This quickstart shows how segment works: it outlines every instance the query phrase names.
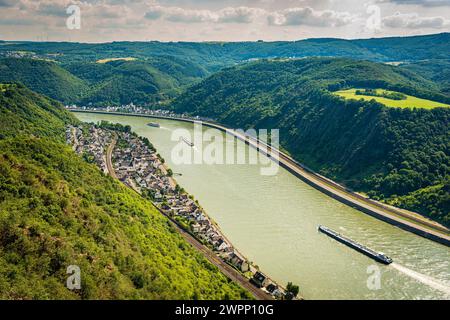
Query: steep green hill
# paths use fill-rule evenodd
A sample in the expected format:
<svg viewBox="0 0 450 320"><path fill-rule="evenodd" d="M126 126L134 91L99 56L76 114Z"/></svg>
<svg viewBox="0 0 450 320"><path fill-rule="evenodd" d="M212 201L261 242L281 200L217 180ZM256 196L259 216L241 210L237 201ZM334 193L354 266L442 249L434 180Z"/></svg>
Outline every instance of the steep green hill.
<svg viewBox="0 0 450 320"><path fill-rule="evenodd" d="M36 136L53 138L57 137L61 140L67 123L74 123L78 121L62 107L60 103L46 98L29 90L21 84L0 84L0 88L4 86L5 90L0 92L0 114L1 118L0 129L0 138L12 137L18 134L36 135Z"/></svg>
<svg viewBox="0 0 450 320"><path fill-rule="evenodd" d="M156 57L143 61L113 61L105 63L87 62L69 64L65 67L75 75L89 83L90 89L81 99L73 102L84 104L90 103L107 105L112 104L116 105L133 103L138 104L144 104L155 103L172 98L181 92L182 88L197 81L206 76L207 72L200 67L190 63L173 58Z"/></svg>
<svg viewBox="0 0 450 320"><path fill-rule="evenodd" d="M402 64L401 67L415 72L422 75L424 77L433 81L440 86L442 92L450 96L450 61L447 56L447 59L429 59L421 61L414 62Z"/></svg>
<svg viewBox="0 0 450 320"><path fill-rule="evenodd" d="M425 59L442 60L447 59L450 48L450 33L421 36L385 38L361 40L348 40L327 38L285 42L205 42L201 43L181 42L119 42L95 44L69 43L5 42L9 45L0 46L0 57L16 52L28 52L33 59L0 59L0 81L20 81L35 91L49 96L65 103L87 104L92 103L104 105L130 103L159 106L159 102L167 102L180 93L188 86L219 70L255 59L276 58L300 58L316 56L337 57L345 57L375 61L406 63L412 64ZM134 61L112 61L102 64L95 63L102 59L114 59L130 57ZM448 95L448 87L441 90Z"/></svg>
<svg viewBox="0 0 450 320"><path fill-rule="evenodd" d="M57 104L40 96L19 85L4 85L0 91L0 217L0 299L216 299L249 297L247 293L232 283L185 241L155 209L150 203L112 179L102 174L96 167L85 162L64 144L64 124L78 121ZM82 290L71 291L66 288L66 270L69 265L77 265L81 268Z"/></svg>
<svg viewBox="0 0 450 320"><path fill-rule="evenodd" d="M0 82L7 82L12 81L22 83L33 90L57 100L67 103L77 99L88 89L86 83L61 67L56 63L48 61L31 59L22 59L6 58L0 60Z"/></svg>
<svg viewBox="0 0 450 320"><path fill-rule="evenodd" d="M208 73L203 67L180 59L163 57L153 57L145 60L133 61L113 61L105 63L89 62L80 62L63 65L54 62L27 58L18 59L10 58L0 59L0 82L11 81L20 82L35 91L67 104L78 104L87 105L91 103L95 105L115 105L128 104L132 102L136 104L153 105L169 100L181 93L184 88L204 78Z"/></svg>
<svg viewBox="0 0 450 320"><path fill-rule="evenodd" d="M418 211L444 223L450 224L450 211L449 180L450 168L449 138L450 108L438 108L430 110L419 110L388 108L373 101L346 100L333 95L331 91L353 87L368 88L382 88L441 102L448 103L449 97L439 92L436 84L410 71L384 64L346 59L319 58L284 61L263 61L227 69L212 76L190 89L176 100L173 106L174 110L213 118L233 128L279 128L282 146L297 159L327 176L337 180L356 190L366 192L371 196L402 207ZM419 197L427 200L418 202Z"/></svg>

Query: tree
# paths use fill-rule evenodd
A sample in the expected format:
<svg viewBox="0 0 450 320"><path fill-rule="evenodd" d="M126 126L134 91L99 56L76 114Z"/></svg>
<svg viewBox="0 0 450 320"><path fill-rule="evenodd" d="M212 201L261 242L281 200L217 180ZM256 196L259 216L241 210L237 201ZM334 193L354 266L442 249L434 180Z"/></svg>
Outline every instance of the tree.
<svg viewBox="0 0 450 320"><path fill-rule="evenodd" d="M286 289L286 299L291 300L297 296L299 292L299 286L295 285L291 282L288 282Z"/></svg>

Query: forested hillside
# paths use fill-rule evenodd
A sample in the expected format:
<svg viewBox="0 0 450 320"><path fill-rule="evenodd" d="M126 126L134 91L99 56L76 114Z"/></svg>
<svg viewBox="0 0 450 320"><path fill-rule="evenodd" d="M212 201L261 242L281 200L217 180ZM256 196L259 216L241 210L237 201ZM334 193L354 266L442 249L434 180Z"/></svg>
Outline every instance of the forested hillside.
<svg viewBox="0 0 450 320"><path fill-rule="evenodd" d="M6 58L0 60L0 83L13 81L22 83L33 90L63 102L67 102L77 100L86 92L88 88L86 83L55 63L50 61L30 59L20 59Z"/></svg>
<svg viewBox="0 0 450 320"><path fill-rule="evenodd" d="M0 132L0 299L219 299L248 297L247 293L230 281L196 251L170 226L168 222L150 203L112 179L102 174L96 167L85 162L63 143L65 124L78 122L58 104L34 93L20 85L0 85L0 116L2 120ZM69 291L66 287L66 268L71 264L81 267L82 290Z"/></svg>
<svg viewBox="0 0 450 320"><path fill-rule="evenodd" d="M450 59L426 59L428 60L419 61L408 63L402 64L401 67L415 72L433 81L440 86L442 92L450 96Z"/></svg>
<svg viewBox="0 0 450 320"><path fill-rule="evenodd" d="M448 224L449 208L448 176L449 164L448 117L449 109L418 110L386 108L374 102L346 101L333 95L333 91L354 88L384 89L446 104L450 103L449 67L450 33L432 35L358 40L326 39L311 39L289 42L241 42L231 43L211 42L199 43L177 42L119 42L98 44L13 42L0 46L0 56L25 56L19 59L0 59L0 81L20 81L34 90L68 104L116 105L133 103L154 108L165 108L178 96L172 107L178 112L185 112L214 118L233 127L248 127L281 128L283 144L295 157L317 170L375 198L429 215ZM399 67L370 61L395 62ZM326 56L329 58L307 58L312 56ZM365 59L333 58L328 56Z"/></svg>
<svg viewBox="0 0 450 320"><path fill-rule="evenodd" d="M0 81L19 81L33 90L68 104L116 105L132 103L156 107L166 104L188 87L209 75L224 68L249 62L254 59L277 58L300 58L317 56L334 57L344 57L374 61L404 63L411 64L411 70L423 71L422 64L419 69L412 67L417 63L424 60L443 61L450 51L450 34L443 33L433 35L359 40L327 39L311 39L287 42L234 42L230 43L214 42L193 43L187 42L119 42L96 44L70 43L6 42L0 46L0 57L23 57L19 59L0 59ZM432 80L445 79L446 73L438 77L429 74L433 64L429 62L424 75L430 75ZM442 91L448 93L448 84ZM110 62L104 63L97 63L102 60ZM434 66L434 70L438 71L439 67Z"/></svg>
<svg viewBox="0 0 450 320"><path fill-rule="evenodd" d="M448 59L448 52L450 52L450 33L444 33L420 36L382 38L355 40L347 40L330 38L293 41L261 42L204 42L200 43L186 42L160 42L156 41L142 42L117 42L96 44L48 42L4 42L8 45L0 45L0 56L13 52L26 53L31 56L36 55L40 57L53 59L63 63L82 62L94 62L100 59L124 57L131 57L142 59L158 56L168 56L187 61L203 66L208 72L215 72L222 68L251 59L282 57L309 57L314 56L337 57L345 57L375 61L393 61L397 62L414 61L429 59Z"/></svg>
<svg viewBox="0 0 450 320"><path fill-rule="evenodd" d="M439 91L438 85L410 71L388 65L347 59L313 58L285 61L279 60L263 61L227 69L212 76L189 90L175 101L174 110L213 118L233 128L279 128L281 143L295 158L329 177L337 180L356 190L368 193L371 197L409 209L418 211L450 226L450 195L449 191L450 157L449 149L450 143L450 108L438 108L430 110L388 108L378 103L343 99L333 95L331 91L354 87L389 89L420 97L448 103L449 97Z"/></svg>
<svg viewBox="0 0 450 320"><path fill-rule="evenodd" d="M80 100L75 102L85 105L89 103L104 105L115 105L128 104L132 102L136 104L156 104L161 101L165 101L172 98L181 93L183 88L198 81L207 75L207 72L201 67L185 61L160 57L154 57L144 61L113 61L105 63L99 63L95 62L89 63L75 63L67 65L66 68L75 75L84 80L90 85L91 89Z"/></svg>
<svg viewBox="0 0 450 320"><path fill-rule="evenodd" d="M14 81L22 83L33 90L67 104L119 105L131 103L149 105L156 105L171 99L182 92L185 87L198 81L208 74L206 70L200 66L181 60L164 57L155 57L140 61L111 61L106 63L88 62L79 62L62 65L55 62L36 59L24 58L17 59L13 58L0 59L0 81Z"/></svg>

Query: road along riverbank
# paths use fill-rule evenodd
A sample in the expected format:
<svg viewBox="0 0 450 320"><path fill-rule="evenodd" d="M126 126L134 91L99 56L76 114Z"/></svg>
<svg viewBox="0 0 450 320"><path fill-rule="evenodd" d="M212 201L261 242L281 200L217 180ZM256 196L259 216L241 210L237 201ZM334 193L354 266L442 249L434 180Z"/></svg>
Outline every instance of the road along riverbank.
<svg viewBox="0 0 450 320"><path fill-rule="evenodd" d="M183 238L201 253L225 275L231 280L239 284L251 293L255 299L262 300L274 300L274 297L261 289L253 285L247 277L246 277L221 258L212 250L207 246L200 242L198 238L192 233L188 231L172 216L162 209L154 202L154 207L163 215L168 218L172 226L180 233ZM113 162L114 149L117 144L118 137L117 133L112 133L112 138L110 143L106 149L106 167L110 176L117 180L121 180L117 175ZM141 190L138 189L130 178L127 183L123 183L132 190L142 196ZM176 181L170 177L169 179L171 184L177 185ZM164 169L162 164L158 169ZM167 172L162 174L167 175Z"/></svg>
<svg viewBox="0 0 450 320"><path fill-rule="evenodd" d="M263 142L253 137L247 136L219 124L210 122L201 122L205 126L210 127L227 133L246 143L248 145L273 158L278 161L281 166L300 179L309 185L337 200L364 213L418 235L445 245L450 247L450 230L447 228L416 213L389 206L367 198L350 190L339 184L316 173L293 159L288 155L274 148L269 147ZM106 114L125 116L130 116L181 121L191 123L195 123L199 120L180 117L173 117L127 113L83 110L71 109L69 110L75 112Z"/></svg>
<svg viewBox="0 0 450 320"><path fill-rule="evenodd" d="M106 114L74 113L77 118L86 123L98 123L105 121L128 126L141 137L147 138L172 170L179 184L197 199L204 210L243 255L278 283L286 284L290 281L300 285L301 295L307 299L446 299L443 293L393 267L379 264L361 254L342 245L317 231L317 225L324 225L335 230L368 247L387 254L397 263L411 270L432 278L445 285L450 286L450 248L382 221L342 203L312 187L280 166L273 176L276 163L240 140L223 132L213 132L204 125L201 135L198 127L191 123L167 119L154 119ZM190 164L198 157L208 156L212 149L222 151L227 157L217 164L210 164L207 158L199 164ZM381 289L375 290L367 282L374 269L381 275ZM233 165L226 165L229 155L224 152L234 144L235 160ZM190 154L191 162L180 162L175 153L182 148L184 154ZM192 149L179 140L182 135L196 143ZM117 148L124 148L122 141L113 152L114 167L117 173ZM149 122L159 123L159 128L148 126ZM237 161L245 155L243 164ZM206 140L213 135L213 141ZM270 175L260 174L265 171Z"/></svg>

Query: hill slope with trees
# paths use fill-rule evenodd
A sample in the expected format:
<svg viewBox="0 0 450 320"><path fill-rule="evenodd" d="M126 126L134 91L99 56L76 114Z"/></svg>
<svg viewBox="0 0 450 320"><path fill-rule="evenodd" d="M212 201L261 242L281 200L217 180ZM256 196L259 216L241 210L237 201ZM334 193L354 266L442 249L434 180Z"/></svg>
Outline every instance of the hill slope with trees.
<svg viewBox="0 0 450 320"><path fill-rule="evenodd" d="M205 42L201 43L181 42L120 42L93 44L78 43L26 42L6 42L0 48L0 57L23 57L19 59L7 58L0 59L0 81L19 81L35 91L68 104L77 104L116 105L132 103L157 107L170 101L187 87L224 68L258 59L277 58L301 58L318 56L333 57L343 57L383 62L409 63L413 64L424 60L442 61L447 58L450 47L450 33L442 33L433 35L356 40L348 40L328 38L295 41L261 42ZM101 60L110 61L106 63L96 63ZM449 92L447 87L443 92Z"/></svg>
<svg viewBox="0 0 450 320"><path fill-rule="evenodd" d="M449 97L439 91L438 85L410 71L396 67L377 63L347 59L321 58L311 58L285 61L277 60L263 61L227 69L212 76L190 89L176 100L173 107L176 112L193 114L212 118L233 128L279 128L281 144L298 160L321 173L371 197L408 209L417 211L450 226L450 205L449 180L450 168L449 138L450 108L438 108L430 110L388 108L374 101L345 100L334 95L332 91L354 87L367 88L382 88L433 100L448 103Z"/></svg>
<svg viewBox="0 0 450 320"><path fill-rule="evenodd" d="M175 59L170 59L166 57L155 57L144 60L134 61L111 61L106 63L88 62L79 62L63 65L56 62L25 58L8 58L0 59L0 82L10 81L19 82L37 92L67 104L120 105L133 103L144 105L158 105L171 99L182 92L184 88L204 78L209 73L201 67L183 60Z"/></svg>
<svg viewBox="0 0 450 320"><path fill-rule="evenodd" d="M440 86L442 92L450 96L450 59L428 59L426 60L419 61L408 63L402 64L401 67L415 72L433 81Z"/></svg>
<svg viewBox="0 0 450 320"><path fill-rule="evenodd" d="M78 78L54 62L34 59L23 59L5 58L0 60L0 82L19 82L25 85L35 91L62 102L67 102L79 99L88 89L87 84L82 80Z"/></svg>
<svg viewBox="0 0 450 320"><path fill-rule="evenodd" d="M334 38L308 39L295 41L255 42L161 42L157 41L137 42L118 42L94 44L81 43L41 42L4 42L8 45L0 45L0 55L6 55L12 52L26 53L44 58L54 59L62 63L85 62L94 62L100 59L124 57L130 57L141 59L158 56L168 56L183 60L187 60L203 67L209 72L215 72L224 67L233 65L251 59L302 57L322 56L327 57L344 57L384 62L389 61L402 62L429 59L448 59L448 52L450 52L450 33L435 34L418 36L347 40Z"/></svg>
<svg viewBox="0 0 450 320"><path fill-rule="evenodd" d="M86 163L64 144L64 128L67 123L77 124L77 120L59 104L35 94L22 85L1 85L0 96L0 116L2 120L0 128L0 299L229 299L249 298L248 293L230 281L185 241L159 212L150 203L101 172L93 165ZM81 270L81 290L70 291L66 287L66 270L69 265L78 265Z"/></svg>

